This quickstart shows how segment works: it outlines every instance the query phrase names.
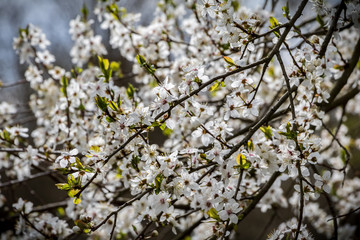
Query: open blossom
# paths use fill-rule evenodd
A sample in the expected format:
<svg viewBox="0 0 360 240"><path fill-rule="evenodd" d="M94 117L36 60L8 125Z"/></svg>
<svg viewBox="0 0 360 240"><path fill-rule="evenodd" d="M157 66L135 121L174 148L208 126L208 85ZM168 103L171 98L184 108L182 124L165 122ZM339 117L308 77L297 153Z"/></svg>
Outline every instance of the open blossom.
<svg viewBox="0 0 360 240"><path fill-rule="evenodd" d="M238 218L236 214L237 213L241 210L238 203L233 199L230 199L230 201L224 205L224 209L219 212L219 215L222 220L230 220L230 223L238 224Z"/></svg>
<svg viewBox="0 0 360 240"><path fill-rule="evenodd" d="M58 80L62 79L60 78L65 75L65 69L62 68L58 66L55 66L55 67L49 70L49 74L55 79Z"/></svg>
<svg viewBox="0 0 360 240"><path fill-rule="evenodd" d="M55 59L54 55L53 55L47 50L40 52L37 53L37 56L35 60L37 63L41 63L45 65L49 65L55 61Z"/></svg>
<svg viewBox="0 0 360 240"><path fill-rule="evenodd" d="M213 0L201 0L202 2L202 4L199 4L200 11L202 16L205 17L208 15L213 18L214 18L216 14L215 13L215 1Z"/></svg>
<svg viewBox="0 0 360 240"><path fill-rule="evenodd" d="M64 168L68 166L68 164L75 163L75 157L78 153L78 151L77 149L73 149L68 153L64 153L56 159L56 162L58 162L60 166L60 167Z"/></svg>
<svg viewBox="0 0 360 240"><path fill-rule="evenodd" d="M6 131L11 135L9 136L16 137L20 137L25 138L29 137L28 132L28 128L18 127L5 127Z"/></svg>
<svg viewBox="0 0 360 240"><path fill-rule="evenodd" d="M329 181L331 177L331 175L330 171L325 171L323 175L321 176L315 173L314 176L315 180L316 178L315 186L319 188L322 188L326 193L330 193L331 188L330 187L328 184Z"/></svg>
<svg viewBox="0 0 360 240"><path fill-rule="evenodd" d="M18 202L13 204L13 207L18 211L22 211L26 214L28 214L32 211L33 207L33 203L29 201L25 201L20 197L18 200Z"/></svg>
<svg viewBox="0 0 360 240"><path fill-rule="evenodd" d="M214 137L210 135L211 134L207 131L211 131L211 130L213 126L213 122L209 122L205 124L205 128L199 127L192 133L192 136L198 138L200 137L201 138L201 142L206 146L207 146L214 141Z"/></svg>

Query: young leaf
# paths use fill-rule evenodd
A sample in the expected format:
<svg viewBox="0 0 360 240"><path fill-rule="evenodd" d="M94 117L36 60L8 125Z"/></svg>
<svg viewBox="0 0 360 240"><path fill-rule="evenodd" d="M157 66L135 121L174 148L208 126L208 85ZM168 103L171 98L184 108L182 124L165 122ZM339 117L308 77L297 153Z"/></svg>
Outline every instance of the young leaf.
<svg viewBox="0 0 360 240"><path fill-rule="evenodd" d="M250 139L248 142L248 149L252 151L253 151L255 147L253 141Z"/></svg>
<svg viewBox="0 0 360 240"><path fill-rule="evenodd" d="M227 61L225 62L232 66L238 66L234 63L233 59L227 56L224 56L224 60Z"/></svg>
<svg viewBox="0 0 360 240"><path fill-rule="evenodd" d="M271 16L269 19L270 23L270 25L271 29L272 29L279 25L279 24L276 18Z"/></svg>
<svg viewBox="0 0 360 240"><path fill-rule="evenodd" d="M89 12L87 7L85 3L84 3L81 9L81 12L83 16L83 20L86 21L87 17Z"/></svg>
<svg viewBox="0 0 360 240"><path fill-rule="evenodd" d="M278 26L279 26L279 23L276 18L271 16L269 19L270 23L270 27L268 28L273 29ZM274 34L277 35L275 36L279 38L280 37L280 33L279 30L275 30L277 31L274 31Z"/></svg>
<svg viewBox="0 0 360 240"><path fill-rule="evenodd" d="M80 163L80 159L78 157L74 158L76 159L77 168L79 169L83 169L84 168L81 162Z"/></svg>
<svg viewBox="0 0 360 240"><path fill-rule="evenodd" d="M82 230L88 229L91 228L90 224L78 219L79 220L75 220L74 223L74 224L80 228Z"/></svg>
<svg viewBox="0 0 360 240"><path fill-rule="evenodd" d="M114 111L118 111L119 108L118 108L117 104L113 101L109 100L108 103L109 103L109 107Z"/></svg>
<svg viewBox="0 0 360 240"><path fill-rule="evenodd" d="M79 189L72 189L68 191L68 196L71 197L75 197L75 195L81 190Z"/></svg>
<svg viewBox="0 0 360 240"><path fill-rule="evenodd" d="M60 90L62 92L65 97L67 97L67 89L66 91L68 84L68 79L64 76L62 76L61 81L60 80L62 86Z"/></svg>
<svg viewBox="0 0 360 240"><path fill-rule="evenodd" d="M165 130L166 128L166 123L162 123L160 126L160 128L161 130Z"/></svg>
<svg viewBox="0 0 360 240"><path fill-rule="evenodd" d="M265 127L265 126L261 127L260 128L260 129L264 134L267 140L271 140L273 135L272 132L271 127L269 126Z"/></svg>
<svg viewBox="0 0 360 240"><path fill-rule="evenodd" d="M81 199L79 198L74 198L73 201L74 204L78 204L81 203Z"/></svg>
<svg viewBox="0 0 360 240"><path fill-rule="evenodd" d="M210 92L214 92L215 91L219 88L220 84L220 82L216 81L215 82L209 89Z"/></svg>
<svg viewBox="0 0 360 240"><path fill-rule="evenodd" d="M317 15L316 17L316 21L320 24L321 27L324 27L325 23L321 15Z"/></svg>
<svg viewBox="0 0 360 240"><path fill-rule="evenodd" d="M209 217L214 219L218 221L220 221L220 218L216 209L214 208L212 208L208 210L207 213L209 216Z"/></svg>
<svg viewBox="0 0 360 240"><path fill-rule="evenodd" d="M129 99L133 99L134 97L135 89L134 87L130 82L129 85L126 91L126 93Z"/></svg>
<svg viewBox="0 0 360 240"><path fill-rule="evenodd" d="M283 16L288 19L290 19L289 3L288 1L287 1L286 5L282 7L283 12Z"/></svg>
<svg viewBox="0 0 360 240"><path fill-rule="evenodd" d="M59 184L55 184L58 189L63 190L69 190L72 188L68 185L70 184L64 183L57 183Z"/></svg>
<svg viewBox="0 0 360 240"><path fill-rule="evenodd" d="M247 169L249 168L251 164L250 163L243 154L239 153L236 159L237 164L239 165L240 169Z"/></svg>
<svg viewBox="0 0 360 240"><path fill-rule="evenodd" d="M106 97L101 97L97 94L95 97L95 100L96 104L99 108L101 110L104 112L107 111L107 101Z"/></svg>
<svg viewBox="0 0 360 240"><path fill-rule="evenodd" d="M162 174L158 174L155 179L155 188L156 186L155 193L158 194L159 194L161 190L159 189L161 189L161 185L163 178L164 178Z"/></svg>

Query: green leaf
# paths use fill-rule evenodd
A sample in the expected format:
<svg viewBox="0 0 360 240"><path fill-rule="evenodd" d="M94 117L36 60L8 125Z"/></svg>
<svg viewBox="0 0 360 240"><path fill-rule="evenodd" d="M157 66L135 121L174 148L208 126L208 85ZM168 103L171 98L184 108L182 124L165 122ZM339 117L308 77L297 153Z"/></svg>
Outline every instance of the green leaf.
<svg viewBox="0 0 360 240"><path fill-rule="evenodd" d="M80 99L80 103L79 107L78 107L80 111L85 111L85 105L84 107L82 99Z"/></svg>
<svg viewBox="0 0 360 240"><path fill-rule="evenodd" d="M76 220L75 219L74 224L80 228L82 230L88 229L91 228L90 224L85 222L81 220Z"/></svg>
<svg viewBox="0 0 360 240"><path fill-rule="evenodd" d="M9 142L11 139L10 140L10 135L8 131L5 130L7 129L3 129L2 133L2 137L7 141Z"/></svg>
<svg viewBox="0 0 360 240"><path fill-rule="evenodd" d="M71 197L75 197L75 196L79 191L80 193L80 189L70 189L68 192L68 196Z"/></svg>
<svg viewBox="0 0 360 240"><path fill-rule="evenodd" d="M137 229L135 225L132 225L132 227L135 233L138 234Z"/></svg>
<svg viewBox="0 0 360 240"><path fill-rule="evenodd" d="M219 88L220 84L220 82L216 81L215 82L209 89L210 92L214 92L215 91Z"/></svg>
<svg viewBox="0 0 360 240"><path fill-rule="evenodd" d="M344 164L346 164L346 151L343 149L341 149L340 156L343 163Z"/></svg>
<svg viewBox="0 0 360 240"><path fill-rule="evenodd" d="M110 64L110 68L115 72L120 70L120 62L118 62L112 61Z"/></svg>
<svg viewBox="0 0 360 240"><path fill-rule="evenodd" d="M110 79L112 75L112 68L110 66L109 60L107 59L103 59L102 57L98 56L98 58L99 66L102 72L104 77L105 77L105 82L109 82Z"/></svg>
<svg viewBox="0 0 360 240"><path fill-rule="evenodd" d="M140 65L143 66L145 63L146 65L146 61L145 58L141 55L138 54L136 57L137 60Z"/></svg>
<svg viewBox="0 0 360 240"><path fill-rule="evenodd" d="M23 34L21 33L24 33L26 37L29 33L29 25L27 25L26 28L22 29L23 28L19 28L19 35L21 39L23 38Z"/></svg>
<svg viewBox="0 0 360 240"><path fill-rule="evenodd" d="M320 25L322 27L326 26L325 25L325 23L321 15L318 14L316 17L316 20Z"/></svg>
<svg viewBox="0 0 360 240"><path fill-rule="evenodd" d="M200 156L201 159L208 160L207 157L208 156L204 153L201 153Z"/></svg>
<svg viewBox="0 0 360 240"><path fill-rule="evenodd" d="M236 161L240 169L245 169L245 170L249 168L251 165L251 164L246 158L243 154L239 153L237 157L236 156Z"/></svg>
<svg viewBox="0 0 360 240"><path fill-rule="evenodd" d="M165 130L166 128L166 123L162 123L160 126L160 128L161 130Z"/></svg>
<svg viewBox="0 0 360 240"><path fill-rule="evenodd" d="M103 59L102 63L104 70L108 70L110 65L109 62L109 60L107 59Z"/></svg>
<svg viewBox="0 0 360 240"><path fill-rule="evenodd" d="M73 201L74 204L78 204L81 203L81 199L79 198L74 198Z"/></svg>
<svg viewBox="0 0 360 240"><path fill-rule="evenodd" d="M218 221L220 221L220 218L216 209L214 208L212 208L208 210L207 213L209 216L209 217L214 219Z"/></svg>
<svg viewBox="0 0 360 240"><path fill-rule="evenodd" d="M344 65L335 64L333 67L334 69L342 71L346 68L345 67Z"/></svg>
<svg viewBox="0 0 360 240"><path fill-rule="evenodd" d="M57 210L57 215L61 217L64 217L66 213L63 207L58 207Z"/></svg>
<svg viewBox="0 0 360 240"><path fill-rule="evenodd" d="M286 5L282 7L283 12L283 16L288 19L290 19L289 5L288 1L287 1Z"/></svg>
<svg viewBox="0 0 360 240"><path fill-rule="evenodd" d="M240 5L240 3L236 0L232 0L231 2L231 6L232 6L235 12L239 9Z"/></svg>
<svg viewBox="0 0 360 240"><path fill-rule="evenodd" d="M274 28L279 25L279 24L276 18L271 16L269 19L270 23L271 29Z"/></svg>
<svg viewBox="0 0 360 240"><path fill-rule="evenodd" d="M234 63L233 59L227 56L225 56L223 57L226 62L227 63L232 66L238 66Z"/></svg>
<svg viewBox="0 0 360 240"><path fill-rule="evenodd" d="M95 97L95 100L96 104L99 108L101 110L104 112L108 111L107 110L107 107L108 103L106 97L101 97L97 94Z"/></svg>
<svg viewBox="0 0 360 240"><path fill-rule="evenodd" d="M166 136L170 136L173 132L174 131L167 127L161 132Z"/></svg>
<svg viewBox="0 0 360 240"><path fill-rule="evenodd" d="M248 142L248 149L252 151L253 151L255 147L253 142L254 141L250 140Z"/></svg>
<svg viewBox="0 0 360 240"><path fill-rule="evenodd" d="M82 7L81 12L83 16L83 19L85 22L88 16L88 12L89 14L88 7L87 9L85 2Z"/></svg>
<svg viewBox="0 0 360 240"><path fill-rule="evenodd" d="M273 136L272 131L270 126L265 127L265 126L261 127L260 128L260 129L264 134L267 140L271 140Z"/></svg>
<svg viewBox="0 0 360 240"><path fill-rule="evenodd" d="M145 58L144 57L144 56L138 54L136 57L137 60L141 67L145 68L145 69L149 74L153 75L156 70L156 69L151 66L147 63Z"/></svg>
<svg viewBox="0 0 360 240"><path fill-rule="evenodd" d="M162 174L158 174L155 178L155 193L158 194L160 193L161 189L161 184L164 177Z"/></svg>
<svg viewBox="0 0 360 240"><path fill-rule="evenodd" d="M276 18L271 16L269 19L270 23L270 27L268 28L273 29L278 26L279 26L279 23ZM279 30L275 30L277 31L274 31L274 34L277 35L275 36L279 38L280 37L280 33Z"/></svg>
<svg viewBox="0 0 360 240"><path fill-rule="evenodd" d="M80 187L81 185L80 178L75 179L75 177L71 174L69 174L68 177L68 183L72 188L75 187Z"/></svg>
<svg viewBox="0 0 360 240"><path fill-rule="evenodd" d="M60 90L63 94L66 98L67 96L67 91L68 83L68 79L64 76L63 75L60 82L62 86Z"/></svg>
<svg viewBox="0 0 360 240"><path fill-rule="evenodd" d="M297 133L296 132L291 130L291 125L288 121L286 128L286 132L279 132L279 134L280 134L287 137L287 139L296 140L297 137Z"/></svg>
<svg viewBox="0 0 360 240"><path fill-rule="evenodd" d="M138 166L138 165L140 161L140 157L138 156L133 156L131 161L131 165L133 168L134 169L138 172L140 172L140 170Z"/></svg>
<svg viewBox="0 0 360 240"><path fill-rule="evenodd" d="M84 168L81 162L80 163L80 159L77 157L74 159L76 160L77 168L79 169L83 169Z"/></svg>
<svg viewBox="0 0 360 240"><path fill-rule="evenodd" d="M119 108L115 102L110 100L107 102L109 103L109 107L114 111L118 111L119 109Z"/></svg>
<svg viewBox="0 0 360 240"><path fill-rule="evenodd" d="M151 126L148 127L156 127L160 125L158 121L154 121L151 125Z"/></svg>
<svg viewBox="0 0 360 240"><path fill-rule="evenodd" d="M133 99L134 97L135 89L134 87L130 82L129 85L127 89L126 93L129 99Z"/></svg>
<svg viewBox="0 0 360 240"><path fill-rule="evenodd" d="M106 121L110 123L115 122L115 119L109 116L106 116Z"/></svg>
<svg viewBox="0 0 360 240"><path fill-rule="evenodd" d="M70 190L71 188L69 184L65 183L57 183L59 184L55 184L58 189L63 190Z"/></svg>

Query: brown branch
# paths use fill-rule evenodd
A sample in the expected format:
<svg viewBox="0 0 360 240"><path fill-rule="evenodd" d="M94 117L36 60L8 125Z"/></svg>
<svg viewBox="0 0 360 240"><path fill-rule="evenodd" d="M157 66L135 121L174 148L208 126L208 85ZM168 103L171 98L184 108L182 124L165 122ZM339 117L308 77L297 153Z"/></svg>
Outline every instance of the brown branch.
<svg viewBox="0 0 360 240"><path fill-rule="evenodd" d="M112 229L110 235L109 240L112 240L114 232L116 226L117 218L117 214L115 214L114 217L114 221Z"/></svg>
<svg viewBox="0 0 360 240"><path fill-rule="evenodd" d="M254 198L247 208L240 212L239 218L239 222L238 224L255 208L257 204L263 197L271 187L275 181L280 175L282 173L278 172L275 172L266 183L264 186Z"/></svg>
<svg viewBox="0 0 360 240"><path fill-rule="evenodd" d="M343 9L344 8L346 7L345 4L344 0L342 0L336 11L329 29L326 35L323 43L319 52L318 57L321 58L324 56L327 49L327 47L336 28L337 23L339 19L341 13Z"/></svg>
<svg viewBox="0 0 360 240"><path fill-rule="evenodd" d="M187 229L176 237L175 240L181 240L183 239L190 234L191 234L191 232L201 224L204 219L204 217L203 217L196 222L189 228Z"/></svg>
<svg viewBox="0 0 360 240"><path fill-rule="evenodd" d="M328 100L329 104L331 104L336 97L344 86L345 86L351 74L356 66L360 56L360 38L355 45L353 54L348 64L347 69L346 67L342 75L339 79L336 80L336 83L333 89L331 90L329 99ZM324 108L327 106L326 105L322 107Z"/></svg>
<svg viewBox="0 0 360 240"><path fill-rule="evenodd" d="M336 212L333 201L332 202L331 196L326 192L324 190L322 194L324 195L330 210L331 215L332 214L334 222L333 220L334 231L333 236L333 238L331 239L337 240L338 238L338 224L336 220ZM316 174L320 174L319 173L317 169L316 166L311 164L311 166L313 170Z"/></svg>
<svg viewBox="0 0 360 240"><path fill-rule="evenodd" d="M149 189L148 189L142 193L139 194L135 197L121 205L118 209L110 213L104 220L94 227L93 227L90 229L94 232L104 224L110 219L112 215L116 214L123 209L131 204L137 200L141 199L142 197L151 191L152 191L152 188L151 188Z"/></svg>
<svg viewBox="0 0 360 240"><path fill-rule="evenodd" d="M335 220L335 219L345 217L351 215L351 214L356 212L356 211L360 210L360 207L359 207L355 209L348 212L348 213L341 215L339 215L330 219L326 220L328 221Z"/></svg>
<svg viewBox="0 0 360 240"><path fill-rule="evenodd" d="M22 81L19 81L7 84L3 84L0 80L0 91L5 88L8 88L13 87L19 85L28 83L28 81L24 80L20 80Z"/></svg>
<svg viewBox="0 0 360 240"><path fill-rule="evenodd" d="M354 88L340 97L331 102L330 102L321 109L325 111L326 112L328 112L340 106L345 106L349 100L353 99L360 91L359 87L355 88Z"/></svg>
<svg viewBox="0 0 360 240"><path fill-rule="evenodd" d="M42 172L34 174L26 178L22 179L15 180L11 180L7 182L3 183L0 184L0 189L11 186L16 184L20 184L31 180L45 176L50 175L54 173L58 173L55 171L45 171L47 172Z"/></svg>

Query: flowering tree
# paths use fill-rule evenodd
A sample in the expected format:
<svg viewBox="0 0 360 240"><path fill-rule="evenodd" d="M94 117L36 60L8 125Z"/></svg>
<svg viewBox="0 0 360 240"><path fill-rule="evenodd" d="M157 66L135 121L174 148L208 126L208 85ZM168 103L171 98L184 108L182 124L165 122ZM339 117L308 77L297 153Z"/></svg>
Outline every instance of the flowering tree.
<svg viewBox="0 0 360 240"><path fill-rule="evenodd" d="M38 123L33 131L13 123L17 108L10 103L0 102L0 162L2 170L0 204L5 221L17 219L14 228L2 233L1 239L76 239L82 235L91 239L143 239L162 237L170 228L175 239L229 239L239 235L237 228L256 207L265 214L271 209L290 208L294 217L266 233L269 239L313 239L307 225L329 238L347 239L354 235L356 227L349 224L346 217L360 209L360 179L351 168L349 149L359 147L360 140L350 134L344 120L349 114L359 114L360 44L360 3L343 0L335 7L318 0L300 2L291 9L288 4L284 5L282 23L266 10L251 11L241 6L234 0L159 0L153 21L147 26L138 25L140 14L129 13L115 1L100 0L94 10L101 28L109 32L111 47L133 64L132 73L136 82L124 86L120 63L116 60L109 60L100 35L95 35L85 6L82 14L70 22L70 31L74 44L70 52L74 68L65 69L55 64L55 57L46 49L50 43L40 28L30 24L21 30L13 45L22 63L28 65L24 76L34 91L28 102ZM36 205L22 198L9 203L5 190L43 175L55 180L57 188L68 193L64 201ZM161 130L166 140L160 146L151 140L154 129ZM302 17L305 7L315 9L308 20ZM50 210L58 208L58 214Z"/></svg>

